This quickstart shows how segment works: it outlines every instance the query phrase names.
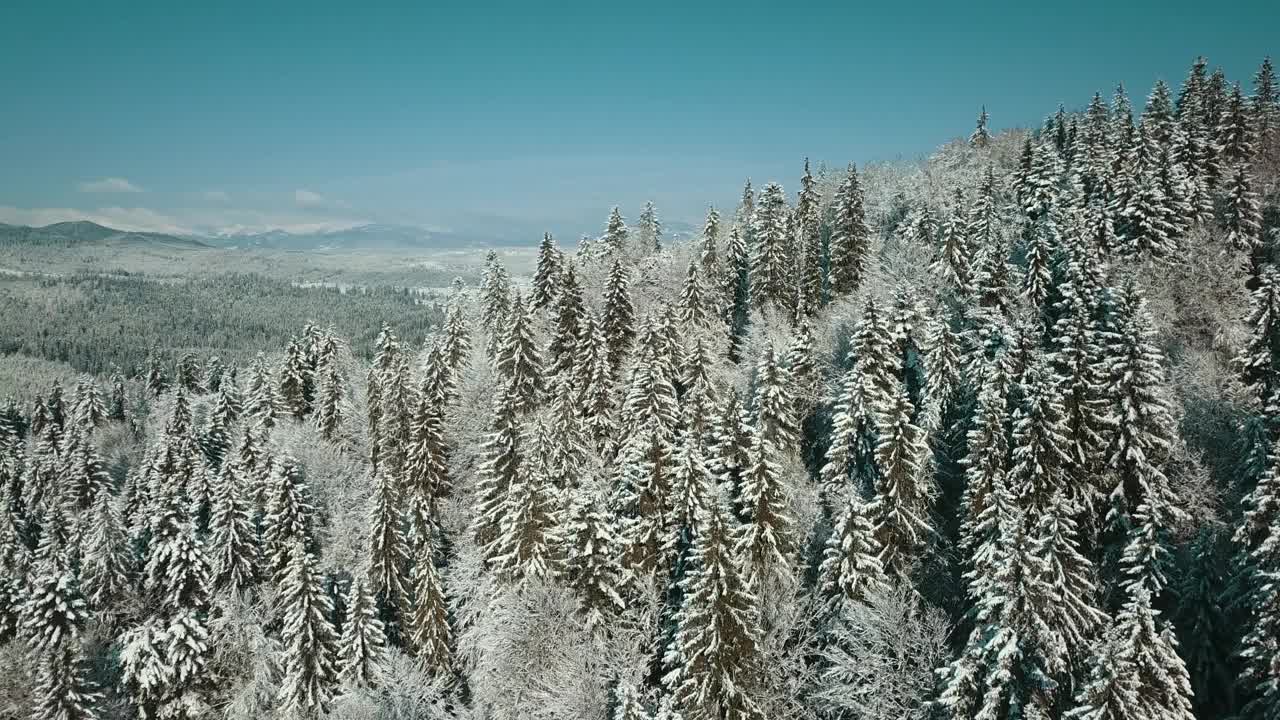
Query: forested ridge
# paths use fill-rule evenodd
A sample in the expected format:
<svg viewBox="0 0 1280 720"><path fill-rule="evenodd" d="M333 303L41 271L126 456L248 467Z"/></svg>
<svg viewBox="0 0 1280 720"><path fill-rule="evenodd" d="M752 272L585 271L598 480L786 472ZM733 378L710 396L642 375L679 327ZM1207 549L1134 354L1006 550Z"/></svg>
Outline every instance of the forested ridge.
<svg viewBox="0 0 1280 720"><path fill-rule="evenodd" d="M1158 81L1139 111L1123 90L1050 115L1038 130L991 132L985 108L971 134L918 163L803 169L798 192L747 182L737 208L710 208L698 238L673 241L650 202L631 225L615 207L600 234L568 250L546 235L532 278L514 278L491 252L478 288L456 283L441 316L392 293L380 322L330 329L281 313L297 332L284 346L215 359L194 339L220 328L169 311L153 331L111 331L110 356L93 357L94 342L15 328L9 347L64 342L85 377L0 409L0 708L10 718L594 718L616 720L890 719L1267 720L1280 716L1280 101L1270 60L1242 86L1197 59L1178 92ZM101 293L158 293L164 305L227 286L78 278L84 309ZM87 327L87 317L52 315L53 328Z"/></svg>

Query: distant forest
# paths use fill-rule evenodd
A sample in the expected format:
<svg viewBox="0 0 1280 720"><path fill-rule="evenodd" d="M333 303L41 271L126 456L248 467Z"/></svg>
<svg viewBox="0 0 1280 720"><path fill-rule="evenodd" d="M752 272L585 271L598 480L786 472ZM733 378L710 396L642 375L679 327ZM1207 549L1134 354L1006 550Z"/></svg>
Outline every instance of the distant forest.
<svg viewBox="0 0 1280 720"><path fill-rule="evenodd" d="M1242 85L1196 59L1179 91L1158 81L1137 110L1124 88L1053 111L1039 128L991 133L985 108L971 133L916 163L803 167L797 192L747 181L737 208L710 208L698 237L673 241L651 202L630 221L615 207L600 234L566 250L547 234L532 277L515 277L492 252L477 286L458 282L437 307L401 290L346 294L246 274L177 281L85 275L15 282L0 298L2 349L70 363L85 374L0 407L0 717L51 719L708 720L1275 720L1280 714L1280 100L1270 60Z"/></svg>

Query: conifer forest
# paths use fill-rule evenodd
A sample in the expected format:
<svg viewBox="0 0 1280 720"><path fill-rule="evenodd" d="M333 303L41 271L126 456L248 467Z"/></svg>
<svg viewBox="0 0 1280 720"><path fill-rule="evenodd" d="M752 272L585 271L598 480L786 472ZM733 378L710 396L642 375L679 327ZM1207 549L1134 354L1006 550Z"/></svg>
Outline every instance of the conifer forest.
<svg viewBox="0 0 1280 720"><path fill-rule="evenodd" d="M1158 80L1147 94L1123 87L1053 109L1036 128L991 130L987 113L923 159L855 165L795 159L795 182L747 180L736 207L708 207L701 229L667 230L654 203L623 197L593 237L540 239L534 268L511 268L497 251L430 302L392 289L356 294L301 289L253 275L204 278L189 285L86 275L31 283L28 300L7 294L2 349L69 363L77 376L30 382L0 406L0 717L39 720L465 720L1277 720L1280 712L1280 90L1269 59L1251 77L1231 78L1197 58L1179 88Z"/></svg>

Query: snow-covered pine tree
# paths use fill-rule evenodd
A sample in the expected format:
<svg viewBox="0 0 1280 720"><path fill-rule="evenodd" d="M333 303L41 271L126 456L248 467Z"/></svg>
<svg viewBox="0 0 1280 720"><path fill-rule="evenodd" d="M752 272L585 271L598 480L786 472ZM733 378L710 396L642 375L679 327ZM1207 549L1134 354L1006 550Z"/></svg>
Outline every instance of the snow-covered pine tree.
<svg viewBox="0 0 1280 720"><path fill-rule="evenodd" d="M430 387L425 382L419 393L411 419L410 438L402 480L404 492L401 499L409 510L415 538L427 538L432 531L430 526L435 517L440 500L451 492L452 484L449 473L448 450L444 434L445 428L444 405L446 401L439 388ZM436 368L444 369L442 356L433 349Z"/></svg>
<svg viewBox="0 0 1280 720"><path fill-rule="evenodd" d="M865 202L856 167L850 163L846 176L837 189L834 201L834 213L829 245L829 259L828 282L831 294L836 297L851 295L859 289L866 272L870 247L870 232L866 220Z"/></svg>
<svg viewBox="0 0 1280 720"><path fill-rule="evenodd" d="M620 562L621 546L614 524L604 505L601 495L593 478L569 489L568 510L564 536L565 542L566 571L569 585L576 591L581 601L585 624L589 630L605 629L607 617L626 608L620 593L623 583L623 570Z"/></svg>
<svg viewBox="0 0 1280 720"><path fill-rule="evenodd" d="M494 400L483 456L475 491L475 511L471 528L477 547L488 548L497 540L504 514L507 496L525 462L523 428L517 408L518 396L509 384L502 388ZM488 562L493 556L486 549L485 557Z"/></svg>
<svg viewBox="0 0 1280 720"><path fill-rule="evenodd" d="M679 308L680 320L686 332L703 331L710 329L717 320L718 312L705 285L698 261L694 259L689 263L679 300Z"/></svg>
<svg viewBox="0 0 1280 720"><path fill-rule="evenodd" d="M309 718L325 710L332 695L337 676L337 652L338 638L330 619L333 608L332 600L323 587L315 558L300 539L294 539L288 552L283 553L288 559L280 584L279 603L283 616L280 634L283 646L279 655L283 676L277 697L281 716L287 718Z"/></svg>
<svg viewBox="0 0 1280 720"><path fill-rule="evenodd" d="M529 300L531 309L536 310L548 307L555 301L560 281L560 274L562 270L562 255L550 233L545 233L539 247L536 268Z"/></svg>
<svg viewBox="0 0 1280 720"><path fill-rule="evenodd" d="M248 499L247 477L236 462L226 462L219 471L212 499L210 553L215 585L220 588L228 587L237 592L245 590L256 580L261 558L261 553L253 517L253 507Z"/></svg>
<svg viewBox="0 0 1280 720"><path fill-rule="evenodd" d="M545 463L522 463L507 490L501 510L501 517L496 538L485 550L490 565L501 579L518 588L529 582L556 580L563 573L563 559L559 551L563 548L562 526L557 500L543 471ZM539 421L532 446L544 453L551 443L547 426Z"/></svg>
<svg viewBox="0 0 1280 720"><path fill-rule="evenodd" d="M277 578L286 571L298 542L309 546L313 541L312 525L315 509L310 496L310 490L304 478L302 468L293 458L285 456L273 464L263 524L263 541L265 558L269 571Z"/></svg>
<svg viewBox="0 0 1280 720"><path fill-rule="evenodd" d="M315 422L323 439L335 442L340 436L344 419L344 383L336 362L329 362L322 365L319 373L320 377L319 390L315 405Z"/></svg>
<svg viewBox="0 0 1280 720"><path fill-rule="evenodd" d="M498 373L512 390L516 411L521 413L533 411L540 406L544 387L542 363L533 334L532 319L525 310L520 294L516 293L509 312L510 318L496 363Z"/></svg>
<svg viewBox="0 0 1280 720"><path fill-rule="evenodd" d="M930 506L934 490L930 480L924 472L928 448L922 429L911 420L915 410L904 388L878 412L877 422L882 431L876 446L876 463L879 473L876 496L871 504L870 513L875 522L875 536L882 548L881 561L887 571L900 571L909 566L912 557L927 544L933 532L930 522Z"/></svg>
<svg viewBox="0 0 1280 720"><path fill-rule="evenodd" d="M784 357L784 364L790 380L789 394L794 399L798 412L794 413L798 422L818 403L821 390L822 376L816 364L816 350L810 322L807 318L801 317L796 324Z"/></svg>
<svg viewBox="0 0 1280 720"><path fill-rule="evenodd" d="M1258 199L1253 190L1253 179L1248 168L1244 163L1236 166L1224 190L1226 204L1224 222L1227 241L1234 249L1252 254L1262 244L1261 227L1261 211Z"/></svg>
<svg viewBox="0 0 1280 720"><path fill-rule="evenodd" d="M1255 158L1255 131L1248 105L1239 83L1237 81L1227 98L1217 131L1217 143L1220 148L1219 158L1223 165L1229 167L1253 162Z"/></svg>
<svg viewBox="0 0 1280 720"><path fill-rule="evenodd" d="M77 382L73 402L73 422L88 431L101 425L107 417L107 410L100 392L95 382L90 377L81 377Z"/></svg>
<svg viewBox="0 0 1280 720"><path fill-rule="evenodd" d="M1265 268L1258 279L1258 284L1252 293L1250 312L1244 321L1250 334L1234 363L1240 368L1242 382L1249 387L1264 410L1274 403L1280 388L1280 274L1272 268Z"/></svg>
<svg viewBox="0 0 1280 720"><path fill-rule="evenodd" d="M84 539L83 557L80 569L80 587L90 607L100 612L105 610L124 598L132 590L133 556L126 528L113 497L104 489L100 489L90 511L90 527Z"/></svg>
<svg viewBox="0 0 1280 720"><path fill-rule="evenodd" d="M969 138L969 144L973 147L981 149L985 149L990 145L991 137L988 127L989 117L984 105L981 110L976 123L975 129L971 134Z"/></svg>
<svg viewBox="0 0 1280 720"><path fill-rule="evenodd" d="M716 208L712 205L708 210L702 231L701 242L696 256L708 280L713 286L717 286L722 272L720 255L718 246L721 232L721 220L720 215Z"/></svg>
<svg viewBox="0 0 1280 720"><path fill-rule="evenodd" d="M1251 98L1255 127L1265 141L1269 133L1280 127L1280 92L1277 87L1276 77L1271 57L1266 56L1254 77L1254 92Z"/></svg>
<svg viewBox="0 0 1280 720"><path fill-rule="evenodd" d="M569 261L565 266L561 273L555 311L555 323L547 354L549 365L548 370L550 376L572 377L578 353L578 343L580 331L586 314L582 293L573 263Z"/></svg>
<svg viewBox="0 0 1280 720"><path fill-rule="evenodd" d="M1162 467L1170 452L1174 427L1164 381L1163 354L1154 343L1155 330L1145 300L1133 281L1129 281L1116 296L1114 328L1106 334L1108 395L1112 402L1112 412L1107 418L1104 434L1108 441L1106 451L1108 466L1116 484L1110 494L1107 524L1113 534L1127 535L1135 514L1143 507L1159 528L1177 515L1176 499Z"/></svg>
<svg viewBox="0 0 1280 720"><path fill-rule="evenodd" d="M367 582L359 577L350 580L346 602L346 615L339 641L337 668L339 678L347 687L368 688L377 686L381 680L387 662L385 645L386 641L384 626L378 618L377 605Z"/></svg>
<svg viewBox="0 0 1280 720"><path fill-rule="evenodd" d="M664 663L668 669L661 682L672 694L674 703L687 720L761 720L763 713L753 696L760 681L761 661L758 599L745 581L733 551L732 532L724 509L718 502L704 512L695 536L692 567L682 581L683 601L676 619L676 634L664 654Z"/></svg>
<svg viewBox="0 0 1280 720"><path fill-rule="evenodd" d="M610 212L606 225L605 232L600 241L605 254L616 259L622 253L627 250L628 230L617 206L614 206Z"/></svg>
<svg viewBox="0 0 1280 720"><path fill-rule="evenodd" d="M451 299L447 307L443 341L441 351L450 370L455 376L461 372L466 365L471 352L471 334L463 304L463 299L458 293Z"/></svg>
<svg viewBox="0 0 1280 720"><path fill-rule="evenodd" d="M620 260L615 259L611 267L606 284L604 295L604 307L601 325L608 344L608 361L615 375L620 371L622 362L635 336L635 315L629 291L629 273Z"/></svg>
<svg viewBox="0 0 1280 720"><path fill-rule="evenodd" d="M659 252L662 248L662 226L657 214L653 201L647 201L638 219L637 232L641 250L646 253Z"/></svg>
<svg viewBox="0 0 1280 720"><path fill-rule="evenodd" d="M486 348L489 360L496 360L508 322L511 298L510 279L496 252L491 250L487 256L481 282L481 305L482 311L481 324L487 339Z"/></svg>
<svg viewBox="0 0 1280 720"><path fill-rule="evenodd" d="M950 210L941 230L941 244L937 254L931 265L932 272L943 281L949 290L959 297L967 297L972 293L973 250L969 242L965 199L961 190L957 187Z"/></svg>
<svg viewBox="0 0 1280 720"><path fill-rule="evenodd" d="M434 559L433 543L429 540L420 544L413 571L413 608L407 619L409 640L421 668L433 676L446 677L452 672L452 632L449 624L447 602Z"/></svg>
<svg viewBox="0 0 1280 720"><path fill-rule="evenodd" d="M786 483L782 475L781 459L795 445L796 433L788 371L777 362L773 350L769 347L762 357L757 369L753 422L750 431L750 444L741 484L736 500L745 524L739 536L736 554L743 560L745 577L755 591L764 591L763 583L771 577L787 578L791 570L791 555L795 547Z"/></svg>
<svg viewBox="0 0 1280 720"><path fill-rule="evenodd" d="M866 505L857 491L846 492L847 497L824 548L822 563L819 570L819 580L822 593L834 603L849 601L860 602L887 581L880 557L882 549L875 537L874 530Z"/></svg>
<svg viewBox="0 0 1280 720"><path fill-rule="evenodd" d="M373 484L373 498L369 513L370 519L368 570L369 585L379 604L389 616L393 617L399 612L407 610L407 572L409 556L404 505L399 484L386 473L374 467L371 480Z"/></svg>
<svg viewBox="0 0 1280 720"><path fill-rule="evenodd" d="M249 418L267 428L272 427L283 406L275 381L263 353L258 353L251 364L245 406L245 412Z"/></svg>
<svg viewBox="0 0 1280 720"><path fill-rule="evenodd" d="M796 307L798 312L806 314L816 311L823 302L824 266L824 256L821 234L821 197L815 179L810 171L808 158L806 157L800 192L797 197L793 224L795 253Z"/></svg>
<svg viewBox="0 0 1280 720"><path fill-rule="evenodd" d="M308 398L308 389L314 382L302 344L296 338L291 340L286 352L280 380L280 396L283 402L285 411L299 421L305 418L311 411L311 404Z"/></svg>
<svg viewBox="0 0 1280 720"><path fill-rule="evenodd" d="M792 263L788 230L790 212L782 186L777 183L769 183L762 192L752 223L754 246L750 264L750 295L753 308L762 310L769 307L786 312L791 308L793 297L793 273L789 270Z"/></svg>

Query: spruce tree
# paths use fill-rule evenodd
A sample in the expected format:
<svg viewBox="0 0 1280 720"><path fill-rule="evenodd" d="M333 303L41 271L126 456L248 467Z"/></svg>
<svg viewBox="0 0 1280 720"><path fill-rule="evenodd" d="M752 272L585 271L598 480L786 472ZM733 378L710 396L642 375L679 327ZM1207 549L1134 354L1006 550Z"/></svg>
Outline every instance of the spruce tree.
<svg viewBox="0 0 1280 720"><path fill-rule="evenodd" d="M847 493L845 503L826 542L819 574L822 593L833 602L865 601L868 595L884 584L887 580L880 558L882 549L875 537L874 530L866 505L856 491Z"/></svg>
<svg viewBox="0 0 1280 720"><path fill-rule="evenodd" d="M909 564L912 556L925 546L933 532L929 517L933 487L923 471L927 448L923 432L911 419L914 409L904 389L881 410L877 421L883 431L876 446L876 463L880 472L877 493L870 510L875 520L875 535L882 548L881 562L887 570L901 570Z"/></svg>
<svg viewBox="0 0 1280 720"><path fill-rule="evenodd" d="M653 202L649 201L644 206L638 220L637 234L641 249L646 253L660 251L662 247L662 227Z"/></svg>
<svg viewBox="0 0 1280 720"><path fill-rule="evenodd" d="M586 310L574 266L571 261L565 267L561 275L555 311L555 322L552 338L547 353L550 375L563 375L567 377L572 375L578 352L578 344L581 327L585 320Z"/></svg>
<svg viewBox="0 0 1280 720"><path fill-rule="evenodd" d="M747 585L733 551L732 533L724 511L717 503L703 513L696 535L691 569L682 581L683 600L676 617L676 632L664 655L664 662L668 670L661 680L672 694L674 703L688 720L756 720L764 716L753 695L760 678L760 642L758 599Z"/></svg>
<svg viewBox="0 0 1280 720"><path fill-rule="evenodd" d="M80 585L89 606L99 611L110 607L124 598L131 589L133 565L132 550L122 518L112 496L106 490L100 490L91 509L91 526L84 540L84 554L80 570Z"/></svg>
<svg viewBox="0 0 1280 720"><path fill-rule="evenodd" d="M421 544L414 566L413 574L414 604L408 619L410 643L421 667L434 676L447 677L452 671L451 631L448 620L447 602L434 561L431 540Z"/></svg>
<svg viewBox="0 0 1280 720"><path fill-rule="evenodd" d="M277 698L281 715L288 718L306 718L324 711L331 697L337 676L337 636L329 617L333 609L331 598L322 586L315 558L300 540L295 539L285 555L288 559L280 584L279 601L283 616L281 632L282 646L280 660L283 676Z"/></svg>
<svg viewBox="0 0 1280 720"><path fill-rule="evenodd" d="M226 462L219 471L212 501L210 552L215 584L219 588L228 587L235 591L244 591L255 581L261 561L257 533L253 520L253 509L248 497L247 478L238 463Z"/></svg>
<svg viewBox="0 0 1280 720"><path fill-rule="evenodd" d="M521 586L530 581L548 581L557 579L563 572L563 559L559 552L563 545L560 513L549 483L543 471L544 463L524 463L511 482L503 502L497 535L491 545L485 548L491 566L500 578L515 586ZM540 422L532 447L545 452L550 442L546 426Z"/></svg>
<svg viewBox="0 0 1280 720"><path fill-rule="evenodd" d="M562 270L562 259L560 251L550 233L545 233L539 246L537 262L530 299L531 309L537 310L547 307L555 300Z"/></svg>
<svg viewBox="0 0 1280 720"><path fill-rule="evenodd" d="M510 279L505 268L494 251L490 251L487 256L481 283L481 301L482 311L481 324L487 338L486 349L488 356L491 360L496 359L508 321L511 299Z"/></svg>
<svg viewBox="0 0 1280 720"><path fill-rule="evenodd" d="M697 255L698 261L705 274L709 283L716 286L723 270L718 246L721 232L721 216L713 205L708 210L702 231L701 242Z"/></svg>
<svg viewBox="0 0 1280 720"><path fill-rule="evenodd" d="M368 572L370 587L382 607L393 614L397 611L407 609L407 588L406 577L409 559L404 505L398 484L388 475L375 469L372 479L374 491L370 513L370 522Z"/></svg>
<svg viewBox="0 0 1280 720"><path fill-rule="evenodd" d="M988 127L989 117L984 105L981 110L976 123L975 129L969 138L969 142L970 146L980 149L984 149L988 147L991 141L991 137Z"/></svg>
<svg viewBox="0 0 1280 720"><path fill-rule="evenodd" d="M385 631L382 622L378 619L376 603L367 583L361 577L350 580L346 603L346 617L339 642L337 670L340 680L349 687L362 688L373 688L379 683L386 664Z"/></svg>
<svg viewBox="0 0 1280 720"><path fill-rule="evenodd" d="M957 187L950 212L941 230L941 244L937 255L931 265L931 269L953 293L964 298L972 291L973 253L967 234L967 220L963 193Z"/></svg>
<svg viewBox="0 0 1280 720"><path fill-rule="evenodd" d="M263 520L264 532L263 542L265 559L270 572L278 578L289 566L294 551L298 543L308 545L314 541L312 527L315 508L311 501L310 490L296 461L288 457L283 457L274 465L268 489L267 504Z"/></svg>
<svg viewBox="0 0 1280 720"><path fill-rule="evenodd" d="M620 370L622 361L629 349L636 333L634 309L630 298L628 272L619 260L615 260L611 267L607 281L604 296L604 310L601 325L608 344L608 359L614 375Z"/></svg>
<svg viewBox="0 0 1280 720"><path fill-rule="evenodd" d="M498 373L509 386L514 394L515 410L519 412L529 412L540 406L544 385L541 360L533 335L532 318L525 311L521 296L517 292L509 312L510 318L496 362Z"/></svg>
<svg viewBox="0 0 1280 720"><path fill-rule="evenodd" d="M754 250L750 262L750 291L753 307L760 309L771 307L785 312L791 308L793 293L792 274L789 269L791 263L790 246L788 235L789 211L782 187L776 183L770 183L764 188L752 222L754 237Z"/></svg>
<svg viewBox="0 0 1280 720"><path fill-rule="evenodd" d="M837 189L834 201L834 217L829 243L828 285L833 296L839 297L853 294L860 288L866 272L870 247L870 231L866 221L865 201L855 165L850 164L846 176Z"/></svg>
<svg viewBox="0 0 1280 720"><path fill-rule="evenodd" d="M476 545L484 549L486 561L494 556L487 550L497 539L501 526L507 496L515 483L525 461L523 429L517 407L518 397L512 386L506 385L494 399L486 442L476 487L475 513L471 527Z"/></svg>
<svg viewBox="0 0 1280 720"><path fill-rule="evenodd" d="M1261 224L1261 211L1257 197L1253 190L1253 180L1247 166L1241 163L1234 170L1224 189L1226 200L1224 223L1227 242L1235 249L1253 254L1262 243Z"/></svg>
<svg viewBox="0 0 1280 720"><path fill-rule="evenodd" d="M297 420L303 420L311 411L311 403L308 397L308 388L315 381L307 364L303 347L297 339L292 339L287 349L280 379L280 394L285 410Z"/></svg>
<svg viewBox="0 0 1280 720"><path fill-rule="evenodd" d="M605 254L615 258L628 249L628 230L617 206L611 209L606 225L605 232L600 241Z"/></svg>
<svg viewBox="0 0 1280 720"><path fill-rule="evenodd" d="M824 275L823 268L824 256L821 234L821 200L816 181L809 169L809 162L806 157L804 172L794 214L794 226L796 254L796 308L798 312L813 313L822 303Z"/></svg>
<svg viewBox="0 0 1280 720"><path fill-rule="evenodd" d="M607 617L626 608L620 593L623 569L619 560L621 548L613 520L608 513L598 491L591 483L584 482L570 489L568 514L565 529L567 579L580 598L587 628L591 630L605 629Z"/></svg>

